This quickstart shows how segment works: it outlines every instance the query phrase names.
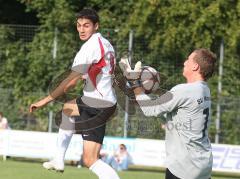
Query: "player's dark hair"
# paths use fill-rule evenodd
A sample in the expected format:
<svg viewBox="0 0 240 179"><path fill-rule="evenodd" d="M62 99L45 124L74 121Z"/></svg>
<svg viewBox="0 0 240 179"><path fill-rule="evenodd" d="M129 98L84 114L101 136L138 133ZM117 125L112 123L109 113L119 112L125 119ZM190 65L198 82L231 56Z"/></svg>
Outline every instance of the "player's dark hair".
<svg viewBox="0 0 240 179"><path fill-rule="evenodd" d="M99 23L100 19L99 21L99 17L96 11L92 9L86 8L82 10L78 13L77 12L76 18L77 20L81 18L83 18L91 20L93 23L94 24Z"/></svg>
<svg viewBox="0 0 240 179"><path fill-rule="evenodd" d="M215 65L217 60L216 55L214 53L207 49L202 48L200 49L193 50L196 54L194 58L194 59L198 64L200 67L200 73L204 79L204 80L208 80L213 74L215 69Z"/></svg>

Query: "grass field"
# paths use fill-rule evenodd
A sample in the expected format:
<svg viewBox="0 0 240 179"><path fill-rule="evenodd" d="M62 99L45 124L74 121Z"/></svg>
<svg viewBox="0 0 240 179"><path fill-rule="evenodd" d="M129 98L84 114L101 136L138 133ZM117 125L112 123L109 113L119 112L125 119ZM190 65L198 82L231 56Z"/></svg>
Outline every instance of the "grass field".
<svg viewBox="0 0 240 179"><path fill-rule="evenodd" d="M5 161L0 161L0 178L3 179L77 179L75 178L83 179L97 179L97 177L93 174L86 168L79 168L72 166L66 166L65 171L63 174L54 172L55 171L48 171L42 168L41 163L32 162L26 161L20 161L9 160ZM123 179L164 179L164 173L157 171L135 170L131 170L129 171L119 172L120 178ZM232 179L234 178L223 176L225 177L212 177L212 179Z"/></svg>

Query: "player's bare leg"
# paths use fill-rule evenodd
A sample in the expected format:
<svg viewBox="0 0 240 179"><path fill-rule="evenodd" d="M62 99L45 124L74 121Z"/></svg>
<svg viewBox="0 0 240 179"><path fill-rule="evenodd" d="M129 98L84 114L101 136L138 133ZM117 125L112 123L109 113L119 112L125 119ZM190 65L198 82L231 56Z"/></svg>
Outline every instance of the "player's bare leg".
<svg viewBox="0 0 240 179"><path fill-rule="evenodd" d="M77 104L76 103L76 99L69 101L68 102L64 104L63 109L63 113L68 116L78 116L80 115Z"/></svg>
<svg viewBox="0 0 240 179"><path fill-rule="evenodd" d="M66 122L69 124L73 124L72 126L68 126L67 129L60 125L59 131L58 134L56 149L56 154L54 157L54 159L48 162L44 162L43 165L43 167L49 170L55 170L59 172L63 172L64 170L64 162L65 154L72 137L75 128L74 123L74 119L71 118L71 116L76 116L80 115L78 109L76 102L76 100L72 100L64 104L62 112L61 121L62 119L62 124L64 124L64 120L73 120L73 122L72 123Z"/></svg>

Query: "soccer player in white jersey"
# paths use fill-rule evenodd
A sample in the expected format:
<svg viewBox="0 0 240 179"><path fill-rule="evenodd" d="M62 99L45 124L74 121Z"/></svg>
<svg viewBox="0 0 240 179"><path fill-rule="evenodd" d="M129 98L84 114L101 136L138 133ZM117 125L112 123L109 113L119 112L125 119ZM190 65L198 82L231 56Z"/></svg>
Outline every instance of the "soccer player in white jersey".
<svg viewBox="0 0 240 179"><path fill-rule="evenodd" d="M119 179L117 173L108 165L99 159L99 154L105 133L105 124L114 112L116 108L116 98L114 90L112 86L112 76L116 62L113 48L109 41L104 38L101 34L97 32L99 25L99 18L96 12L91 9L84 9L77 14L77 30L79 34L80 40L86 41L76 55L72 66L72 70L68 77L59 84L51 93L51 94L35 103L30 105L30 112L32 112L36 109L44 106L58 97L62 95L71 88L75 86L78 80L85 80L85 85L83 91L83 95L75 99L64 104L62 112L62 123L59 129L56 154L53 160L44 163L42 167L59 171L64 171L64 157L72 136L75 131L82 133L83 143L83 160L85 165L101 179ZM75 121L77 117L79 123Z"/></svg>
<svg viewBox="0 0 240 179"><path fill-rule="evenodd" d="M170 90L170 91L156 99L151 100L149 96L145 94L143 88L139 87L138 83L134 82L134 92L138 103L146 116L159 116L165 114L166 118L165 128L166 132L166 179L208 179L211 177L212 165L213 160L211 146L207 131L209 126L211 106L211 99L210 90L206 82L213 74L216 61L216 56L210 51L206 49L197 49L190 54L184 63L183 75L186 79L186 83L177 85Z"/></svg>

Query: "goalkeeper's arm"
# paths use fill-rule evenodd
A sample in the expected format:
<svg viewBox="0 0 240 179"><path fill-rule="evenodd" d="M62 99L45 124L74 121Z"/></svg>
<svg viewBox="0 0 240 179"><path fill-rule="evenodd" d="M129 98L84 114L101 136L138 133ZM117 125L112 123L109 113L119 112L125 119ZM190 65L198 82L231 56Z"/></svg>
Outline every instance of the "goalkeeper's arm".
<svg viewBox="0 0 240 179"><path fill-rule="evenodd" d="M136 63L134 70L132 70L129 64L128 59L122 58L119 64L120 67L123 72L124 75L128 80L130 87L134 92L136 97L136 99L141 109L146 116L157 116L165 113L168 112L171 107L169 107L169 105L170 104L166 105L164 104L172 99L172 93L168 92L158 98L154 100L152 100L149 96L144 93L145 90L140 86L142 86L140 81L141 63L140 61Z"/></svg>
<svg viewBox="0 0 240 179"><path fill-rule="evenodd" d="M138 103L145 116L159 116L171 111L173 106L175 106L174 104L175 102L173 98L173 93L169 92L167 92L156 99L151 99L150 96L146 95L141 87L138 87L134 89L135 97L136 95L136 100Z"/></svg>

